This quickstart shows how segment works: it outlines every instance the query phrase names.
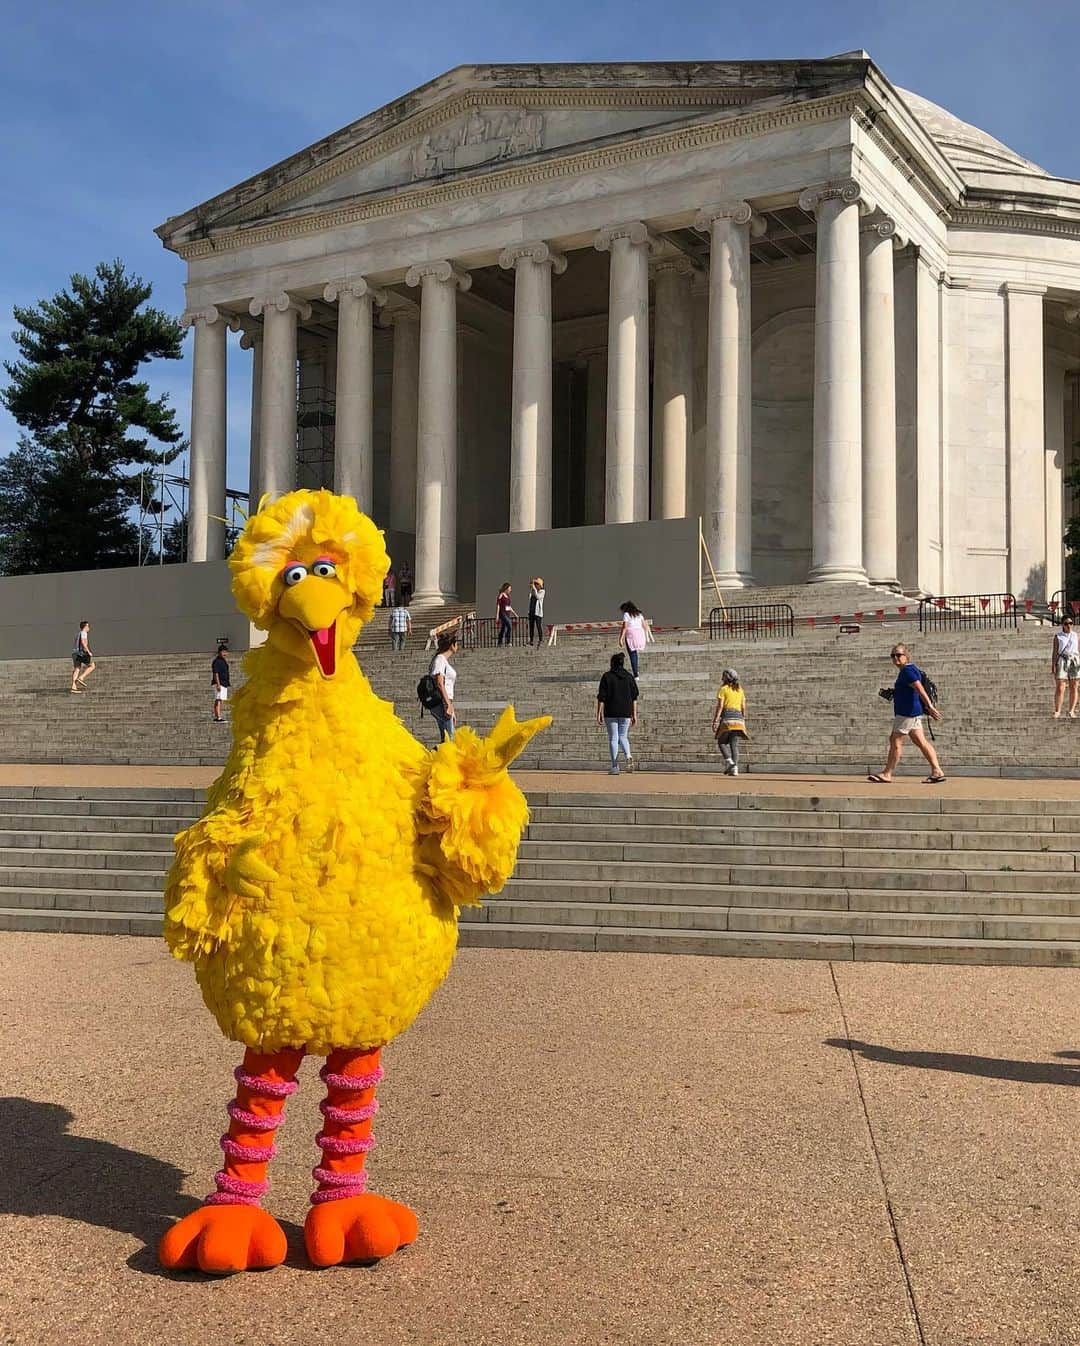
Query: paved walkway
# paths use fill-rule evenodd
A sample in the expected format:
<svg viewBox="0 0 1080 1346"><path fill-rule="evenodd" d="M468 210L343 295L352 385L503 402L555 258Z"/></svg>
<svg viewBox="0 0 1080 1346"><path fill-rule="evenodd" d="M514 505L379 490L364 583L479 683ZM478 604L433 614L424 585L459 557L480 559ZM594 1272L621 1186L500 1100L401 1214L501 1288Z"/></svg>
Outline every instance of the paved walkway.
<svg viewBox="0 0 1080 1346"><path fill-rule="evenodd" d="M298 1238L313 1161L319 1087L309 1063L283 1129L269 1206L288 1223L293 1249L285 1268L223 1281L161 1275L149 1250L165 1226L207 1190L238 1050L223 1041L199 1001L190 971L151 941L124 938L8 934L0 937L0 1048L6 1097L0 1099L0 1342L28 1346L74 1343L271 1346L405 1346L675 1346L1067 1346L1080 1342L1076 1125L1080 1078L1080 980L1071 972L466 950L418 1024L389 1049L372 1171L376 1189L413 1203L422 1218L419 1243L375 1269L306 1270Z"/></svg>
<svg viewBox="0 0 1080 1346"><path fill-rule="evenodd" d="M955 777L936 787L924 785L919 777L900 777L891 785L873 785L862 775L749 774L732 779L719 774L695 772L670 773L656 772L625 773L616 779L603 770L592 772L553 772L525 770L514 773L522 788L530 790L633 794L749 794L832 797L924 796L929 794L968 799L1080 799L1080 780L1008 779L993 777ZM206 787L221 773L219 767L0 764L0 785L117 786L149 787L158 786Z"/></svg>

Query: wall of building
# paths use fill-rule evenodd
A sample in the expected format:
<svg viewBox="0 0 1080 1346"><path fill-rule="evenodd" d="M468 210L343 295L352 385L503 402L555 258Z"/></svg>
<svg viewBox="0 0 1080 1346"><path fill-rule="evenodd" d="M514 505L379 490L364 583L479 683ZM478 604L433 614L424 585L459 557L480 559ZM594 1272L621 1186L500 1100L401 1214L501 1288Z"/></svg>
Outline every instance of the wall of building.
<svg viewBox="0 0 1080 1346"><path fill-rule="evenodd" d="M248 649L253 632L247 620L237 611L231 595L227 562L210 562L0 578L0 659L56 658L71 653L80 620L91 621L91 647L96 655L213 652L218 641L225 638L234 652Z"/></svg>
<svg viewBox="0 0 1080 1346"><path fill-rule="evenodd" d="M493 614L499 585L508 578L513 585L516 611L527 614L529 581L535 575L543 576L546 585L545 622L620 621L619 604L631 599L655 624L690 627L698 625L700 521L694 518L483 536L476 541L478 609L482 615Z"/></svg>

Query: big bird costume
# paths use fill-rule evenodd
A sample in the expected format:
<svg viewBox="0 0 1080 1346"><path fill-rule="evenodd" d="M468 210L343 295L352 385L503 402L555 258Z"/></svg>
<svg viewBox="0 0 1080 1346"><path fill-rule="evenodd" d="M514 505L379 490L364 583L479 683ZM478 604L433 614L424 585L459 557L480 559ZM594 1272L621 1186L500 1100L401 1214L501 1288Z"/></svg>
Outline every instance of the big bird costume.
<svg viewBox="0 0 1080 1346"><path fill-rule="evenodd" d="M175 957L192 962L205 1001L225 1036L246 1046L213 1194L164 1234L158 1250L162 1265L221 1274L279 1265L287 1254L284 1230L260 1205L275 1134L305 1053L325 1057L319 1165L304 1232L309 1259L318 1266L378 1259L415 1240L418 1220L408 1207L364 1190L382 1047L408 1027L447 974L457 943L457 910L502 887L512 870L528 807L506 768L550 717L518 723L508 707L486 740L465 727L433 752L420 745L373 690L350 651L359 629L372 615L389 563L382 535L351 498L301 489L264 506L249 519L230 556L233 593L240 608L268 638L245 657L247 680L233 703L233 747L200 820L176 837L176 855L166 882L165 937Z"/></svg>

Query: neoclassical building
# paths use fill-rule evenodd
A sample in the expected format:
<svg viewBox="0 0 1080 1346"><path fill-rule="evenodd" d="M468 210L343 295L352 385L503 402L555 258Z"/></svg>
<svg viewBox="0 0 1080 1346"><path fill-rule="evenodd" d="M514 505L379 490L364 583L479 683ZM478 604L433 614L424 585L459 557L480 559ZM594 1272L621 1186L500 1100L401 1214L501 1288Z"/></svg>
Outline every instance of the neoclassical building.
<svg viewBox="0 0 1080 1346"><path fill-rule="evenodd" d="M353 494L389 533L395 557L414 554L418 599L470 596L474 539L480 534L699 516L712 565L728 586L863 580L936 593L1006 591L1039 597L1062 584L1063 470L1079 427L1080 183L1057 178L934 104L893 86L863 51L824 60L674 64L489 65L458 68L159 227L160 238L187 262L186 319L194 328L189 558L222 556L228 331L236 332L252 363L251 495L322 483Z"/></svg>

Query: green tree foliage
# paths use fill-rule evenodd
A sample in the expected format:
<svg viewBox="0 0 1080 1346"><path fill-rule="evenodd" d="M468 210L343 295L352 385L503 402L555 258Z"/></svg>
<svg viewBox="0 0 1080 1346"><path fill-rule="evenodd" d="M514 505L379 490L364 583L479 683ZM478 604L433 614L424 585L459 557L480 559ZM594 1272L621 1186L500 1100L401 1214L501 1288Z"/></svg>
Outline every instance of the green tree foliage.
<svg viewBox="0 0 1080 1346"><path fill-rule="evenodd" d="M1064 538L1066 550L1065 579L1068 598L1080 597L1080 514L1074 513L1067 523ZM1080 460L1076 460L1065 472L1066 500L1080 501Z"/></svg>
<svg viewBox="0 0 1080 1346"><path fill-rule="evenodd" d="M0 463L0 567L9 574L134 564L138 560L139 534L128 513L139 497L140 476L130 470L172 461L182 449L181 434L167 396L152 397L148 383L137 378L141 366L152 358L180 359L183 333L176 321L160 310L145 306L152 287L137 276L129 276L119 260L98 265L93 276L73 275L68 288L33 307L13 309L19 327L12 338L21 358L3 365L10 379L0 398L25 432L16 450Z"/></svg>

